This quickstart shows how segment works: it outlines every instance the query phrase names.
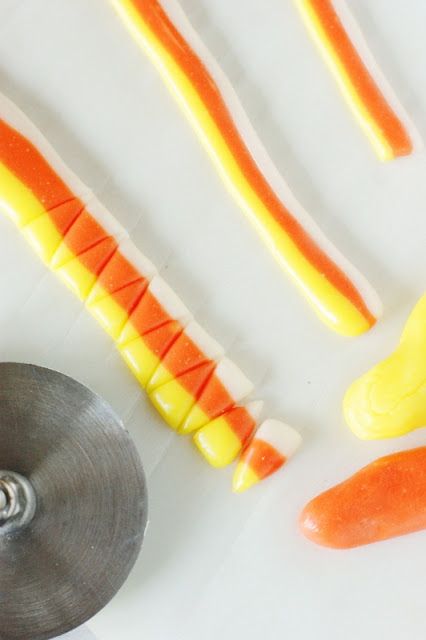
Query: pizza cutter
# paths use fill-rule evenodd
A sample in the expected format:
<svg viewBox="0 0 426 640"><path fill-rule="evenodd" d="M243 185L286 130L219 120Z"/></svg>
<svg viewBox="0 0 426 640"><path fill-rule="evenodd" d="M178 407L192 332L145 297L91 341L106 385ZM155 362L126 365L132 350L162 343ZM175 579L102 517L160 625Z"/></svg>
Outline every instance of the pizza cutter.
<svg viewBox="0 0 426 640"><path fill-rule="evenodd" d="M28 364L0 363L0 640L48 640L82 625L108 603L125 581L138 556L143 541L147 519L147 491L141 463L134 445L119 420L106 402L81 384L58 372Z"/></svg>

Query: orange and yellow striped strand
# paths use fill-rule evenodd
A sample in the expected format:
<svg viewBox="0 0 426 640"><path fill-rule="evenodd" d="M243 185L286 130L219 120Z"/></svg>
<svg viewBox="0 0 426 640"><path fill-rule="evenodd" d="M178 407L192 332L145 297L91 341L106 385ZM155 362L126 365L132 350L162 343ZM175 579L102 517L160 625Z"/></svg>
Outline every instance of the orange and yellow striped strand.
<svg viewBox="0 0 426 640"><path fill-rule="evenodd" d="M340 0L295 0L308 29L321 51L356 118L369 139L380 159L389 160L410 154L422 146L419 135L415 130L379 69L344 1Z"/></svg>
<svg viewBox="0 0 426 640"><path fill-rule="evenodd" d="M280 264L298 286L323 321L338 333L349 336L359 335L374 325L381 312L381 305L371 287L326 238L292 195L253 130L236 95L225 76L198 38L179 7L173 0L110 0L137 42L150 56L191 122L225 182Z"/></svg>

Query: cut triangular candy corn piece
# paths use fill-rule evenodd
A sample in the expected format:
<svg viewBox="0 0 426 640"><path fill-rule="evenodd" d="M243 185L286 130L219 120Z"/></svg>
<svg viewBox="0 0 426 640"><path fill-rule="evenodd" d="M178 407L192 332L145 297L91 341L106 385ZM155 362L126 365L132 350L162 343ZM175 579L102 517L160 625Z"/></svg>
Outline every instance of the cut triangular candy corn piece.
<svg viewBox="0 0 426 640"><path fill-rule="evenodd" d="M141 279L117 291L113 294L103 297L91 304L87 304L88 309L108 334L115 340L118 338L131 313L146 290L148 284L146 280Z"/></svg>
<svg viewBox="0 0 426 640"><path fill-rule="evenodd" d="M195 433L194 441L199 450L209 463L215 467L223 467L233 462L254 433L263 405L263 401L254 401L244 406L237 406L210 422Z"/></svg>
<svg viewBox="0 0 426 640"><path fill-rule="evenodd" d="M213 372L215 365L213 362L207 362L159 387L149 394L150 399L165 421L171 428L178 430L181 424L195 403L202 389Z"/></svg>
<svg viewBox="0 0 426 640"><path fill-rule="evenodd" d="M173 342L183 330L182 326L176 321L172 321L144 335L139 337L123 346L119 346L119 350L124 360L143 388L145 388L156 367Z"/></svg>
<svg viewBox="0 0 426 640"><path fill-rule="evenodd" d="M255 434L254 438L243 452L235 472L233 480L233 491L242 492L273 473L283 466L299 447L302 441L300 434L291 427L277 420L269 419L264 421Z"/></svg>
<svg viewBox="0 0 426 640"><path fill-rule="evenodd" d="M54 271L80 299L84 301L87 297L97 278L98 274L116 250L117 246L114 238L106 238L83 253L69 261Z"/></svg>
<svg viewBox="0 0 426 640"><path fill-rule="evenodd" d="M27 240L36 252L46 264L50 264L53 257L63 239L64 235L81 212L84 207L80 200L74 198L48 211L25 225L22 231Z"/></svg>
<svg viewBox="0 0 426 640"><path fill-rule="evenodd" d="M48 210L48 214L57 229L62 236L64 236L80 214L81 214L85 207L83 202L77 198L72 198L72 199L61 204L52 209Z"/></svg>
<svg viewBox="0 0 426 640"><path fill-rule="evenodd" d="M107 237L109 234L85 208L71 226L65 235L62 242L53 256L51 263L51 267L54 271L58 269Z"/></svg>
<svg viewBox="0 0 426 640"><path fill-rule="evenodd" d="M180 433L190 433L202 427L212 420L230 409L236 404L248 396L253 391L253 385L233 362L224 357L218 364L214 373L209 380L198 400L183 423L180 429Z"/></svg>
<svg viewBox="0 0 426 640"><path fill-rule="evenodd" d="M177 320L183 324L187 324L191 319L191 315L184 304L162 278L155 276L152 280L146 292L131 315L122 332L118 340L119 345L124 345L140 336L169 321L173 320Z"/></svg>
<svg viewBox="0 0 426 640"><path fill-rule="evenodd" d="M187 326L181 336L176 341L166 355L156 370L147 387L147 391L149 392L191 369L205 362L219 359L223 356L224 352L223 348L212 338L202 328L197 322L191 321Z"/></svg>
<svg viewBox="0 0 426 640"><path fill-rule="evenodd" d="M129 239L127 239L119 245L119 249L105 267L100 274L97 282L89 295L87 303L90 305L99 300L131 284L137 280L144 279L148 284L157 273L156 269L152 263L141 253Z"/></svg>

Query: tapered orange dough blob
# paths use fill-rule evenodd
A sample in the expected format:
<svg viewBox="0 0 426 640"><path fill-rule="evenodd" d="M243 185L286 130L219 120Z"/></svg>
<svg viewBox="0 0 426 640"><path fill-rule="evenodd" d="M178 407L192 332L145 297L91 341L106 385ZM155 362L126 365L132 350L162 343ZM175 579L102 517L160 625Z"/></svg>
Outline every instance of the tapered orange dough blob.
<svg viewBox="0 0 426 640"><path fill-rule="evenodd" d="M353 383L346 393L343 404L344 413L347 423L355 434L362 439L369 439L393 437L402 435L420 427L426 426L426 293L416 305L405 326L399 345L391 355Z"/></svg>
<svg viewBox="0 0 426 640"><path fill-rule="evenodd" d="M319 495L306 505L300 517L300 526L304 535L312 541L323 546L342 549L360 546L421 530L426 529L426 446L399 452L379 459L371 463L343 482Z"/></svg>
<svg viewBox="0 0 426 640"><path fill-rule="evenodd" d="M274 473L283 466L299 447L301 443L301 435L291 427L278 420L269 419L264 421L256 432L252 440L243 452L238 463L233 480L233 491L241 493Z"/></svg>

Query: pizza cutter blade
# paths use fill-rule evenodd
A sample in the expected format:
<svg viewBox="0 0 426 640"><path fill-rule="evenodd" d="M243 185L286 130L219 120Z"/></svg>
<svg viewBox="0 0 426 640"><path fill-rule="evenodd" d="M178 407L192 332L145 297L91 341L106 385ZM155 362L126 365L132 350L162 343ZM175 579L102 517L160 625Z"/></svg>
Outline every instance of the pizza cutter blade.
<svg viewBox="0 0 426 640"><path fill-rule="evenodd" d="M84 386L65 375L37 366L14 363L0 363L0 640L47 640L67 632L84 623L108 603L125 581L140 551L147 522L147 491L141 463L131 439L108 404Z"/></svg>

